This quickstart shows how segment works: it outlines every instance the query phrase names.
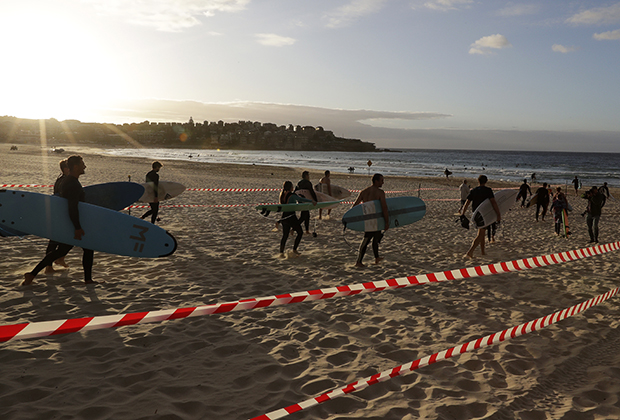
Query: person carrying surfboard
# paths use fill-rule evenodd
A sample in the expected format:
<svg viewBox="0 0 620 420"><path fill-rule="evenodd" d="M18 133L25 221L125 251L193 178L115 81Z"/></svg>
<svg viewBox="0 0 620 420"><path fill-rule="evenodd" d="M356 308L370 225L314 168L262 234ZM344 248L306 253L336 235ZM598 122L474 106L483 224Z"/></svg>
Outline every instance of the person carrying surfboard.
<svg viewBox="0 0 620 420"><path fill-rule="evenodd" d="M81 156L77 155L72 155L67 160L67 164L69 168L69 173L61 184L60 189L60 196L67 199L68 207L68 215L74 227L74 239L81 240L86 233L81 227L78 203L85 200L85 193L79 180L79 176L85 173L86 166ZM38 273L44 268L60 258L66 256L73 247L73 245L63 244L59 244L58 248L54 251L47 254L31 272L25 273L22 285L30 285ZM83 256L82 260L84 272L84 280L86 284L98 283L92 280L92 271L95 251L83 248Z"/></svg>
<svg viewBox="0 0 620 420"><path fill-rule="evenodd" d="M280 258L284 258L284 251L291 228L297 233L292 251L296 256L301 255L297 250L303 236L303 230L301 226L301 220L297 218L295 211L290 212L283 212L282 217L276 224L282 225L283 233L280 243ZM293 185L291 181L285 181L279 197L280 204L287 204L307 202L311 202L312 201L299 196L293 192Z"/></svg>
<svg viewBox="0 0 620 420"><path fill-rule="evenodd" d="M478 178L479 186L471 190L463 207L461 211L461 215L464 215L470 204L472 204L472 211L474 211L488 198L497 216L496 222L499 224L501 220L501 213L495 200L493 190L489 187L486 186L488 179L485 175L480 175ZM485 237L486 227L478 229L477 235L474 239L464 258L473 258L473 254L476 248L480 245L481 254L485 256Z"/></svg>
<svg viewBox="0 0 620 420"><path fill-rule="evenodd" d="M312 200L315 204L318 200L312 184L309 179L309 171L302 171L302 179L299 181L295 190L309 190L312 197ZM300 212L300 224L304 225L307 234L310 234L309 230L310 218L310 214L309 210L305 210Z"/></svg>
<svg viewBox="0 0 620 420"><path fill-rule="evenodd" d="M319 185L317 183L318 191L328 195L331 197L332 195L330 172L329 170L326 170L323 177L319 180ZM329 219L331 212L331 208L327 208L327 215ZM322 213L323 209L319 209L319 219L322 219Z"/></svg>
<svg viewBox="0 0 620 420"><path fill-rule="evenodd" d="M380 200L383 217L385 220L385 229L383 232L379 231L374 231L366 232L358 250L358 257L355 266L358 267L364 267L363 260L367 247L372 239L372 248L375 259L375 264L379 264L384 258L379 257L379 244L384 234L389 228L389 213L385 193L381 188L384 183L384 176L378 173L373 175L372 180L372 185L361 191L352 207L362 203L376 200Z"/></svg>
<svg viewBox="0 0 620 420"><path fill-rule="evenodd" d="M146 182L153 184L154 197L154 202L149 203L150 209L146 213L141 216L141 219L145 219L146 217L151 216L151 223L155 224L158 219L159 203L158 191L159 187L159 176L158 171L164 166L160 162L156 161L152 163L152 170L146 174Z"/></svg>

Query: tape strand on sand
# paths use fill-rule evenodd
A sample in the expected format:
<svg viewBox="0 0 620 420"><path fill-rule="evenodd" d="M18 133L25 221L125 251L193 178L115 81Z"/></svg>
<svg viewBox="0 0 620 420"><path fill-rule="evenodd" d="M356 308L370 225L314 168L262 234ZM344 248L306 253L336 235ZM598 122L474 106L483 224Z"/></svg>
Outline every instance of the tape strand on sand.
<svg viewBox="0 0 620 420"><path fill-rule="evenodd" d="M282 418L288 415L353 392L359 391L377 383L386 381L398 376L403 375L429 365L458 355L502 342L543 328L578 314L609 299L617 294L620 288L616 288L579 304L540 318L528 322L451 348L397 367L393 368L349 384L341 388L335 389L308 400L255 417L250 420L274 420Z"/></svg>
<svg viewBox="0 0 620 420"><path fill-rule="evenodd" d="M151 323L169 320L246 310L340 297L400 288L435 282L449 281L523 270L566 262L598 255L620 249L620 241L588 248L554 254L550 256L562 256L554 259L549 256L537 257L466 268L399 278L300 292L290 293L266 297L244 299L237 301L186 308L164 310L83 318L68 320L0 325L0 342L24 339L45 337L65 333L118 327L127 325ZM72 328L67 329L67 323L72 323Z"/></svg>

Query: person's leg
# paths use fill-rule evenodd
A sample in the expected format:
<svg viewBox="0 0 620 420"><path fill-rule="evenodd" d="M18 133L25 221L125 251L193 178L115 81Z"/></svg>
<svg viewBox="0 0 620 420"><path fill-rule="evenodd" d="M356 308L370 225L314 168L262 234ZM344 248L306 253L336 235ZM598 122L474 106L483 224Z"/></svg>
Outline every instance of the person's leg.
<svg viewBox="0 0 620 420"><path fill-rule="evenodd" d="M309 233L310 213L309 211L302 211L301 213L300 211L300 216L299 221L300 219L300 224L303 223L306 232Z"/></svg>
<svg viewBox="0 0 620 420"><path fill-rule="evenodd" d="M381 231L378 231L374 233L373 237L372 248L375 259L375 264L379 264L383 259L384 258L379 257L379 244L383 235L382 235Z"/></svg>
<svg viewBox="0 0 620 420"><path fill-rule="evenodd" d="M86 284L93 283L92 274L94 259L94 250L83 249L83 253L82 262L84 273L84 279Z"/></svg>
<svg viewBox="0 0 620 420"><path fill-rule="evenodd" d="M282 254L284 251L291 227L291 225L290 225L287 221L281 222L281 224L283 229L283 233L280 244L280 253Z"/></svg>
<svg viewBox="0 0 620 420"><path fill-rule="evenodd" d="M593 226L593 217L589 214L588 213L586 220L588 231L590 238L590 242L594 242L595 241L594 237Z"/></svg>
<svg viewBox="0 0 620 420"><path fill-rule="evenodd" d="M294 224L293 228L297 234L294 243L293 252L298 254L297 250L303 236L303 230L300 223L295 223L297 224Z"/></svg>
<svg viewBox="0 0 620 420"><path fill-rule="evenodd" d="M46 255L37 265L32 271L24 275L24 280L21 285L28 285L32 283L34 279L39 273L39 272L59 258L63 257L74 247L71 245L63 244L59 244L58 248L54 251Z"/></svg>
<svg viewBox="0 0 620 420"><path fill-rule="evenodd" d="M480 245L482 253L482 255L485 255L484 249L485 235L485 230L484 228L482 229L478 229L477 235L473 241L471 246L470 247L470 248L465 255L465 256L469 258L473 258L473 253L478 245Z"/></svg>
<svg viewBox="0 0 620 420"><path fill-rule="evenodd" d="M362 262L368 245L373 236L372 233L374 232L366 232L358 250L358 257L356 262L356 266L364 266Z"/></svg>
<svg viewBox="0 0 620 420"><path fill-rule="evenodd" d="M541 203L537 203L536 206L536 214L535 212L536 221L540 220L539 219L539 216L540 210L542 206L542 204Z"/></svg>
<svg viewBox="0 0 620 420"><path fill-rule="evenodd" d="M599 229L599 224L600 216L594 216L593 219L593 224L592 222L593 228L594 240L597 244L598 243Z"/></svg>
<svg viewBox="0 0 620 420"><path fill-rule="evenodd" d="M156 223L159 209L159 202L155 202L157 203L150 203L151 209L151 223L154 224Z"/></svg>
<svg viewBox="0 0 620 420"><path fill-rule="evenodd" d="M45 254L46 256L57 249L59 244L58 242L51 240L48 243ZM55 271L53 267L53 262L46 266L45 269L45 273L54 273Z"/></svg>

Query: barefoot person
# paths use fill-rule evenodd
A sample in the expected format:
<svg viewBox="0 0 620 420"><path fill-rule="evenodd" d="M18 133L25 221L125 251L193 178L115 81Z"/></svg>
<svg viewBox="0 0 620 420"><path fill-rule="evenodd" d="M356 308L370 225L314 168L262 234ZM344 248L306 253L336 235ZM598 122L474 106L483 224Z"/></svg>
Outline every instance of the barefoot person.
<svg viewBox="0 0 620 420"><path fill-rule="evenodd" d="M74 238L79 241L87 233L81 228L78 204L80 201L84 201L85 195L83 188L78 179L80 175L84 174L86 166L83 161L82 157L78 155L72 155L67 160L67 164L69 168L69 173L60 185L60 196L68 200L68 215L74 227ZM59 244L58 248L45 256L41 262L30 272L25 274L22 285L27 285L31 284L38 273L53 262L60 258L65 256L74 246L66 244ZM86 284L96 283L92 280L92 271L94 255L93 250L83 249L83 256L82 260L84 272L84 279Z"/></svg>
<svg viewBox="0 0 620 420"><path fill-rule="evenodd" d="M322 177L319 181L320 186L320 190L319 191L330 196L332 196L331 182L330 176L330 172L331 171L327 170L324 173L324 177ZM323 209L319 209L319 219L322 219L322 215ZM331 213L331 208L329 208L327 214L327 219Z"/></svg>
<svg viewBox="0 0 620 420"><path fill-rule="evenodd" d="M354 204L353 207L361 203L377 200L380 200L383 217L385 221L385 228L384 232L389 229L389 215L385 196L385 192L381 188L384 183L384 177L380 174L375 174L372 178L372 185L361 191ZM384 258L379 257L379 244L383 235L382 231L373 231L371 232L366 232L363 239L358 252L358 257L355 266L360 267L364 267L363 260L368 244L372 239L372 248L375 259L375 264L379 264Z"/></svg>
<svg viewBox="0 0 620 420"><path fill-rule="evenodd" d="M284 251L291 228L297 233L292 252L297 256L301 254L297 250L303 236L303 231L301 226L301 222L297 217L295 211L290 212L283 212L282 217L276 224L281 224L283 229L283 234L280 243L280 257L284 259ZM306 202L312 202L293 193L293 185L291 181L286 181L283 186L279 199L281 204L288 204Z"/></svg>
<svg viewBox="0 0 620 420"><path fill-rule="evenodd" d="M152 163L152 170L146 174L146 183L153 183L153 189L155 198L153 202L149 203L150 209L146 213L141 216L141 219L145 219L146 217L151 216L151 223L155 224L158 219L159 203L158 191L159 187L159 178L158 171L164 166L160 162L156 161Z"/></svg>
<svg viewBox="0 0 620 420"><path fill-rule="evenodd" d="M312 198L312 201L316 203L318 200L312 184L309 178L309 171L302 171L302 179L298 183L294 191L301 190L308 190ZM300 211L300 223L304 225L306 233L310 234L309 228L310 220L310 211Z"/></svg>
<svg viewBox="0 0 620 420"><path fill-rule="evenodd" d="M489 199L497 216L497 223L501 222L501 214L498 206L495 200L492 188L486 187L487 179L486 175L480 175L478 178L479 186L473 189L468 196L466 202L461 211L461 215L464 215L471 202L472 206L472 212L476 210L481 203L488 199ZM476 248L480 245L481 254L485 256L485 234L486 228L480 228L470 248L464 256L466 258L473 258L473 254Z"/></svg>
<svg viewBox="0 0 620 420"><path fill-rule="evenodd" d="M69 170L66 159L59 161L61 173L56 180L54 184L53 191L53 195L60 196L60 186L61 184L69 173ZM46 249L46 255L54 251L59 247L60 243L50 240ZM65 257L62 257L52 263L66 267L69 265L65 262ZM51 262L45 269L46 274L54 273L55 271Z"/></svg>

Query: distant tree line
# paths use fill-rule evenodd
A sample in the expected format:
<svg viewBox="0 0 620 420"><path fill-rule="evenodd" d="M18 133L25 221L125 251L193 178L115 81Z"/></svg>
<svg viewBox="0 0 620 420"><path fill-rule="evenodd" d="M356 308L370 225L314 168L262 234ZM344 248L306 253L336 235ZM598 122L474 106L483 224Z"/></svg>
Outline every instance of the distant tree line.
<svg viewBox="0 0 620 420"><path fill-rule="evenodd" d="M325 130L321 127L284 125L245 121L226 123L222 121L195 123L191 117L187 123L157 123L146 121L139 123L111 124L85 123L75 120L59 121L55 119L35 120L4 116L0 118L0 143L41 144L42 137L51 146L73 144L96 145L109 145L184 148L262 150L338 151L356 151L365 152L377 150L374 144L356 139L348 139L335 136L333 132Z"/></svg>

